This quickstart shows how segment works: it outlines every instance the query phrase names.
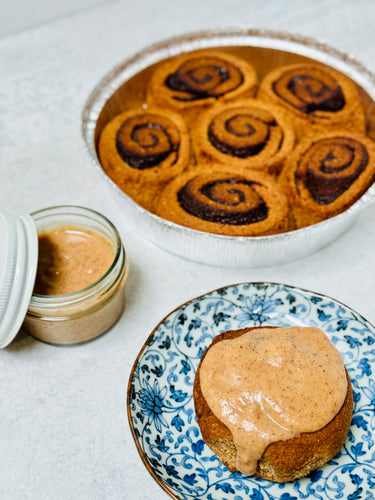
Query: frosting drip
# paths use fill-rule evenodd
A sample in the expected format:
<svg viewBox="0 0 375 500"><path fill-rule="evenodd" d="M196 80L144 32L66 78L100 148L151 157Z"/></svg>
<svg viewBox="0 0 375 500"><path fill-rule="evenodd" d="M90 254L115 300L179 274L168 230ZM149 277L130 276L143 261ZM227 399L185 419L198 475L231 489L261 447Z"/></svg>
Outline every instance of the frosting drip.
<svg viewBox="0 0 375 500"><path fill-rule="evenodd" d="M321 205L327 205L333 202L341 195L346 192L367 166L369 160L369 156L366 148L363 144L356 140L351 138L339 136L320 140L312 144L301 160L295 175L297 190L302 182L315 201Z"/></svg>
<svg viewBox="0 0 375 500"><path fill-rule="evenodd" d="M209 349L200 367L200 383L203 396L216 417L224 423L232 433L237 452L237 468L242 472L250 475L255 473L258 461L270 443L297 437L304 432L313 432L321 429L332 420L340 409L345 399L347 388L346 372L341 356L325 334L319 328L301 327L290 327L286 328L264 328L251 331L234 339L220 341Z"/></svg>
<svg viewBox="0 0 375 500"><path fill-rule="evenodd" d="M132 167L141 170L154 167L158 165L171 155L175 155L171 163L172 165L177 159L177 152L179 147L180 141L179 133L177 128L168 118L158 115L144 113L130 118L123 123L119 129L116 136L116 148L122 160Z"/></svg>
<svg viewBox="0 0 375 500"><path fill-rule="evenodd" d="M190 214L204 220L223 224L238 225L246 225L262 221L267 218L268 212L267 206L256 190L256 183L235 177L228 177L206 182L204 177L196 177L189 181L178 193L178 202L183 209Z"/></svg>
<svg viewBox="0 0 375 500"><path fill-rule="evenodd" d="M276 154L279 150L282 144L283 138L283 134L282 130L270 113L264 110L255 108L242 109L236 108L231 108L218 114L212 121L208 130L208 136L209 140L214 147L223 153L241 158L247 158L256 155L268 146L270 155Z"/></svg>
<svg viewBox="0 0 375 500"><path fill-rule="evenodd" d="M320 69L306 67L305 69L301 68L291 70L286 72L278 80L273 83L273 89L276 94L285 101L300 111L307 114L314 114L317 112L336 112L341 110L345 105L345 99L342 90L340 86L334 77Z"/></svg>
<svg viewBox="0 0 375 500"><path fill-rule="evenodd" d="M166 78L165 84L170 89L180 93L179 95L174 95L174 99L182 101L190 101L202 99L210 97L218 97L234 90L243 83L243 76L241 71L232 64L228 62L215 57L196 57L190 59L182 64L177 70Z"/></svg>

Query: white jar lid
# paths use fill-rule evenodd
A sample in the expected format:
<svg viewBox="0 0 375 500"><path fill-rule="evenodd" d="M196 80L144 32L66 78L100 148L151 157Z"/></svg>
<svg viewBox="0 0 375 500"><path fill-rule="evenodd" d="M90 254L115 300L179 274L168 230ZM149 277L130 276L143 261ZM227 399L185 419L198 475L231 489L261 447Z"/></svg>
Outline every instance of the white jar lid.
<svg viewBox="0 0 375 500"><path fill-rule="evenodd" d="M21 326L26 315L34 286L37 268L38 252L38 238L36 229L31 215L19 215L9 212L0 212L0 348L6 347L15 337Z"/></svg>

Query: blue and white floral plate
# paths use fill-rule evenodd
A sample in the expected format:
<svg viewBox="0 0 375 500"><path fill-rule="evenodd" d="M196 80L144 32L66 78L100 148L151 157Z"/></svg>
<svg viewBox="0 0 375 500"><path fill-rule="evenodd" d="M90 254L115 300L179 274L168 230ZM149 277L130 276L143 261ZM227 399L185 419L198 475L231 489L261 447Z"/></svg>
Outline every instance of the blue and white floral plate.
<svg viewBox="0 0 375 500"><path fill-rule="evenodd" d="M152 476L171 497L179 499L203 498L210 500L255 500L340 499L375 499L375 328L362 317L345 305L322 295L290 286L270 283L246 283L222 288L192 300L170 313L152 332L137 358L130 377L128 389L128 417L137 448L146 467ZM245 476L240 473L230 473L203 441L196 422L192 392L195 373L202 353L217 334L226 330L259 325L296 325L317 326L324 330L341 353L352 381L354 400L354 413L351 428L346 442L340 453L327 464L307 477L290 483L280 484Z"/></svg>

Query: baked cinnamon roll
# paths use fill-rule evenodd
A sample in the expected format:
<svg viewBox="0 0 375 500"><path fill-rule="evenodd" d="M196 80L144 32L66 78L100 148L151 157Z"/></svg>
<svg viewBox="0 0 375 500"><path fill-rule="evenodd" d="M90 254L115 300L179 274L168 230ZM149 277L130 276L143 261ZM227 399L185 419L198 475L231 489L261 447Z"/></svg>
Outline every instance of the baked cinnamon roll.
<svg viewBox="0 0 375 500"><path fill-rule="evenodd" d="M258 79L255 69L246 61L228 53L212 49L196 51L172 58L161 64L154 72L150 80L147 90L147 104L171 108L184 114L185 118L192 121L199 112L219 101L226 101L238 98L242 96L251 96L255 94Z"/></svg>
<svg viewBox="0 0 375 500"><path fill-rule="evenodd" d="M191 131L195 153L199 160L217 161L228 166L257 169L274 174L279 173L287 156L291 153L295 142L295 134L292 126L277 106L257 99L241 99L236 101L222 104L217 104L199 115Z"/></svg>
<svg viewBox="0 0 375 500"><path fill-rule="evenodd" d="M239 169L235 170L217 164L205 166L198 166L177 176L164 190L160 197L156 212L161 217L170 221L199 230L212 233L235 236L254 236L272 234L286 231L291 228L289 215L287 198L278 187L273 177L258 171Z"/></svg>
<svg viewBox="0 0 375 500"><path fill-rule="evenodd" d="M164 111L156 108L143 109L139 108L122 113L110 121L103 130L100 136L98 147L99 158L104 171L120 188L144 208L153 211L159 194L162 189L171 179L184 170L190 160L190 139L185 122L178 114L168 110Z"/></svg>
<svg viewBox="0 0 375 500"><path fill-rule="evenodd" d="M341 213L356 201L369 187L375 181L375 143L365 135L343 130L338 130L331 132L326 132L311 137L307 137L300 142L286 164L278 182L287 194L295 217L297 227L302 227L310 225Z"/></svg>
<svg viewBox="0 0 375 500"><path fill-rule="evenodd" d="M231 472L238 472L240 463L239 454L243 453L247 459L246 469L251 463L250 458L254 452L253 446L245 446L247 432L252 435L258 433L259 439L264 439L267 435L262 424L277 410L278 423L286 415L281 406L284 394L277 399L277 405L272 405L272 391L277 387L281 388L286 381L280 374L283 366L283 353L269 345L269 351L262 350L262 343L270 333L270 329L274 330L276 335L282 331L276 327L259 326L226 331L217 335L202 356L195 375L193 391L194 403L198 426L205 442ZM307 432L302 432L292 439L275 440L268 445L257 462L254 476L271 481L283 483L305 476L314 470L322 466L338 453L346 440L350 428L353 412L353 393L349 375L344 366L343 370L346 383L340 375L341 384L321 386L321 392L313 391L314 396L321 395L327 390L327 395L342 394L342 387L346 388L346 394L342 405L332 419L319 429ZM246 387L241 399L242 405L237 411L233 411L235 393L241 388L241 379L235 379L235 369L239 361L232 359L232 370L222 358L220 374L212 374L211 384L224 384L226 390L233 381L233 392L227 394L226 415L214 412L205 397L202 387L204 380L204 362L223 341L227 343L226 355L231 352L231 342L238 340L244 335L250 336L264 332L264 339L260 340L253 349L260 352L258 359L257 368L264 363L266 372L280 376L273 384L268 383L267 394L262 394L261 385L257 389L257 398L250 398L250 388ZM296 369L303 383L312 380L310 372L305 379L302 374L305 367L309 371L315 367L319 373L318 363L319 354L315 353L314 357L310 357L311 363ZM326 407L316 407L310 414L313 420L328 407L328 400ZM284 367L291 365L291 376L300 358L298 356L290 363L284 359ZM233 430L241 433L240 447L236 446ZM247 428L241 432L241 421L245 411ZM294 349L302 345L297 342L288 351L290 358ZM241 347L241 353L245 359L247 352L244 342ZM269 361L272 354L277 357L277 366ZM314 338L316 329L309 328L310 338ZM258 411L248 412L256 404L260 405ZM297 411L294 404L285 411ZM304 344L305 353L311 352L311 348ZM303 420L303 410L298 419L299 425ZM280 432L286 431L286 426L276 428ZM251 414L256 424L251 425ZM249 361L249 370L255 366ZM236 424L231 426L230 416ZM285 395L289 392L286 384ZM242 370L242 381L245 377ZM262 401L266 402L264 409ZM322 366L323 373L327 373Z"/></svg>
<svg viewBox="0 0 375 500"><path fill-rule="evenodd" d="M258 94L259 98L281 106L293 122L299 137L303 136L312 129L317 129L338 127L356 131L365 132L366 126L365 114L359 93L353 82L349 78L329 67L319 64L300 63L278 67L266 75L260 83Z"/></svg>

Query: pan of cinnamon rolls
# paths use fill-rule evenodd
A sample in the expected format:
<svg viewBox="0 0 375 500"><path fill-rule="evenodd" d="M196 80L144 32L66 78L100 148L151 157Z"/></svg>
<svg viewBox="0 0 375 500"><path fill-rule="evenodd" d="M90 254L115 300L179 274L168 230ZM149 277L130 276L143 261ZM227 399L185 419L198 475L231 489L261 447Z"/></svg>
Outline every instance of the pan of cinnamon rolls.
<svg viewBox="0 0 375 500"><path fill-rule="evenodd" d="M231 31L225 30L187 35L154 45L114 68L94 89L83 110L82 127L86 147L98 170L118 194L119 212L148 239L167 250L186 258L214 265L252 267L278 264L300 258L321 248L335 239L350 227L363 207L367 206L375 199L375 77L356 61L333 49L307 39L286 34L252 30Z"/></svg>

